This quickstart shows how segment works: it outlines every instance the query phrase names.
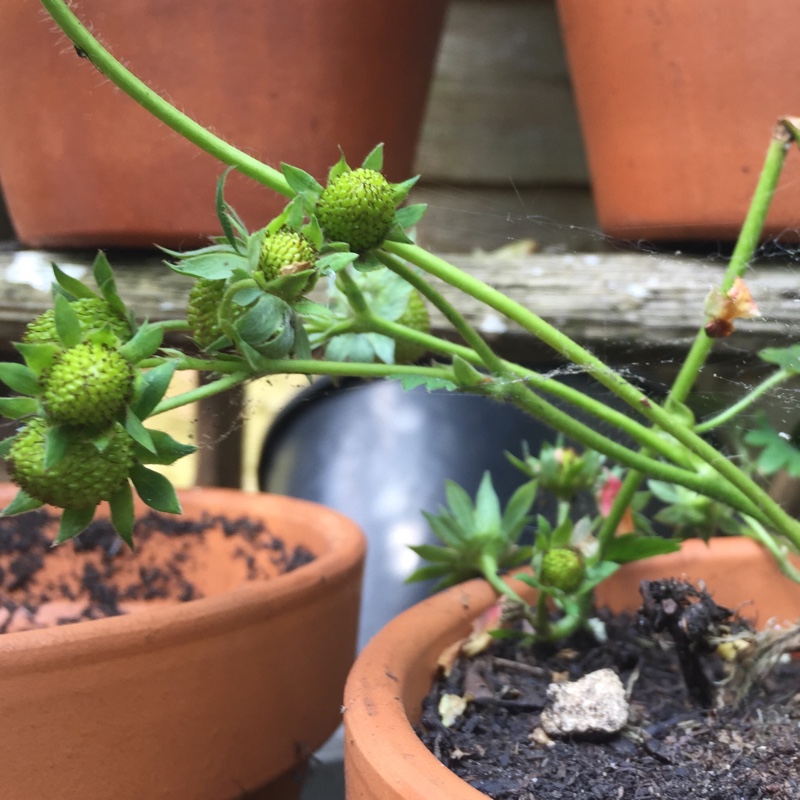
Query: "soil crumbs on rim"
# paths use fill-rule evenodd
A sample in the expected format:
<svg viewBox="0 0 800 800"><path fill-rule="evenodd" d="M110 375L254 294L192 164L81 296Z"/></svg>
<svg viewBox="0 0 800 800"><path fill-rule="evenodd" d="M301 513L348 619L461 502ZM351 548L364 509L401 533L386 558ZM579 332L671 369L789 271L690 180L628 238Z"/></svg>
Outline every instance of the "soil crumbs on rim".
<svg viewBox="0 0 800 800"><path fill-rule="evenodd" d="M145 563L135 568L134 579L120 580L120 562L131 553L107 519L96 519L80 536L58 548L74 548L74 553L86 558L74 580L41 580L55 535L58 518L42 509L13 517L0 518L0 634L120 615L154 602L184 602L204 597L203 591L184 574L190 542L204 539L210 531L221 531L224 536L238 542L232 556L243 561L247 581L265 578L264 562L277 574L287 573L314 560L314 554L301 545L289 550L283 540L270 533L262 522L243 517L235 518L208 515L190 520L151 511L136 520L134 538L138 553L154 535L178 537L183 546L176 547L163 562L156 564ZM53 613L38 615L47 606L58 610Z"/></svg>
<svg viewBox="0 0 800 800"><path fill-rule="evenodd" d="M602 614L609 639L601 644L587 634L575 636L559 647L521 648L517 639L495 640L484 654L470 659L460 656L449 677L438 680L425 701L417 733L432 753L458 776L493 800L685 800L798 800L800 792L800 661L785 659L739 708L702 709L691 704L673 649L657 639L643 637L630 615ZM572 681L606 666L618 673L625 687L638 670L630 693L631 717L624 731L602 741L555 740L538 744L531 735L538 727L549 684L555 679ZM443 693L463 695L478 683L481 689L452 727L443 726L437 709Z"/></svg>

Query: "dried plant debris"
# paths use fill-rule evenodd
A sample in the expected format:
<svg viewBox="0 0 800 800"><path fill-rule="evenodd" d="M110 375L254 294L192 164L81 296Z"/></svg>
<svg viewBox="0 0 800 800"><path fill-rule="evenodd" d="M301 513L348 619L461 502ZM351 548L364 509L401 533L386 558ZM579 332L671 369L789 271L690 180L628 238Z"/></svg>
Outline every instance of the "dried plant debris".
<svg viewBox="0 0 800 800"><path fill-rule="evenodd" d="M627 800L700 798L709 800L795 800L800 796L800 662L791 655L798 645L798 631L777 630L757 634L727 609L720 609L702 589L676 581L642 587L647 597L641 616L599 614L608 638L601 643L585 631L557 645L521 647L518 639L500 638L477 657L458 656L446 677L442 676L426 699L416 731L430 750L450 769L488 797L499 800ZM542 724L553 704L553 684L569 684L602 670L612 670L622 683L629 706L627 723L619 733L596 735L573 732L566 736ZM702 692L686 686L679 648L700 662ZM463 711L444 725L437 708L446 693L466 700ZM701 705L696 701L708 688L712 700ZM680 645L671 637L677 628ZM663 629L655 634L652 621Z"/></svg>

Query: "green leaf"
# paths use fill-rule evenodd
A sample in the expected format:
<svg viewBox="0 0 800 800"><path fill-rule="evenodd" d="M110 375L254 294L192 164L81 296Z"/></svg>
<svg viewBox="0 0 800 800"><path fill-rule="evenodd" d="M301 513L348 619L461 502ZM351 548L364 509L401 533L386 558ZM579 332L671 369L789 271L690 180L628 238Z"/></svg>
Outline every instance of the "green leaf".
<svg viewBox="0 0 800 800"><path fill-rule="evenodd" d="M120 536L130 548L134 550L133 533L135 518L134 511L133 495L129 481L125 481L119 489L109 499L112 525Z"/></svg>
<svg viewBox="0 0 800 800"><path fill-rule="evenodd" d="M99 251L93 263L93 273L97 284L103 297L109 305L114 313L124 319L128 318L128 310L118 293L112 269L104 252Z"/></svg>
<svg viewBox="0 0 800 800"><path fill-rule="evenodd" d="M537 493L538 485L536 481L528 481L518 488L510 498L503 514L502 527L508 534L510 541L516 543L522 531L531 519L529 515Z"/></svg>
<svg viewBox="0 0 800 800"><path fill-rule="evenodd" d="M455 554L453 549L449 548L423 544L424 545L412 545L408 548L425 560L440 563L445 563L453 561Z"/></svg>
<svg viewBox="0 0 800 800"><path fill-rule="evenodd" d="M149 432L144 426L142 422L136 414L129 408L127 408L124 426L126 430L133 439L146 450L155 454L156 449Z"/></svg>
<svg viewBox="0 0 800 800"><path fill-rule="evenodd" d="M328 253L317 260L316 267L321 273L332 274L337 272L351 264L358 258L358 254L350 252L334 252Z"/></svg>
<svg viewBox="0 0 800 800"><path fill-rule="evenodd" d="M351 170L345 158L345 153L340 149L340 158L332 168L329 171L327 179L329 185L333 183L339 176Z"/></svg>
<svg viewBox="0 0 800 800"><path fill-rule="evenodd" d="M406 578L405 582L410 583L419 582L442 577L449 574L450 570L448 566L437 564L433 564L424 566L418 569Z"/></svg>
<svg viewBox="0 0 800 800"><path fill-rule="evenodd" d="M312 214L309 222L301 228L301 233L306 236L316 249L318 250L322 247L324 239L317 217Z"/></svg>
<svg viewBox="0 0 800 800"><path fill-rule="evenodd" d="M487 381L487 376L479 371L459 355L453 356L453 373L458 386L466 388L474 387L483 384Z"/></svg>
<svg viewBox="0 0 800 800"><path fill-rule="evenodd" d="M287 182L292 190L300 195L304 195L315 202L323 190L321 184L308 173L301 169L285 163L281 163L281 170Z"/></svg>
<svg viewBox="0 0 800 800"><path fill-rule="evenodd" d="M139 328L133 338L120 347L119 351L124 358L134 365L151 356L160 348L163 338L163 328L150 323L144 323Z"/></svg>
<svg viewBox="0 0 800 800"><path fill-rule="evenodd" d="M15 420L35 414L39 408L39 404L36 399L28 397L14 397L10 398L0 398L0 415L9 419Z"/></svg>
<svg viewBox="0 0 800 800"><path fill-rule="evenodd" d="M420 221L426 212L427 204L414 204L397 209L394 218L394 223L405 229L412 227Z"/></svg>
<svg viewBox="0 0 800 800"><path fill-rule="evenodd" d="M57 355L61 352L62 348L56 344L48 343L38 343L34 344L22 343L15 343L15 347L23 357L26 365L38 376L51 367Z"/></svg>
<svg viewBox="0 0 800 800"><path fill-rule="evenodd" d="M680 541L660 537L642 536L631 533L615 537L609 544L604 557L608 561L620 564L678 551L680 547Z"/></svg>
<svg viewBox="0 0 800 800"><path fill-rule="evenodd" d="M137 461L147 464L153 464L168 465L172 464L181 458L195 452L197 448L193 445L181 443L177 441L167 433L159 430L146 429L155 448L154 452L146 449L135 443L135 454Z"/></svg>
<svg viewBox="0 0 800 800"><path fill-rule="evenodd" d="M385 241L395 242L405 244L414 244L413 240L410 238L399 224L394 224L386 236Z"/></svg>
<svg viewBox="0 0 800 800"><path fill-rule="evenodd" d="M62 459L71 445L76 440L77 436L73 429L63 425L56 425L48 428L45 437L44 456L43 463L46 470L54 468Z"/></svg>
<svg viewBox="0 0 800 800"><path fill-rule="evenodd" d="M380 143L367 155L362 163L362 168L369 169L379 172L382 170L383 166L384 147L383 143Z"/></svg>
<svg viewBox="0 0 800 800"><path fill-rule="evenodd" d="M471 498L464 488L454 481L447 479L445 485L445 494L448 506L458 524L463 530L468 532L474 527L475 515L475 508ZM488 473L484 473L483 480L485 480Z"/></svg>
<svg viewBox="0 0 800 800"><path fill-rule="evenodd" d="M405 373L401 375L395 375L389 376L391 379L399 381L405 390L410 390L422 386L426 387L429 391L440 390L455 391L459 388L453 381L443 378L435 377L419 374Z"/></svg>
<svg viewBox="0 0 800 800"><path fill-rule="evenodd" d="M52 267L57 284L73 299L81 299L92 298L99 299L97 294L87 287L80 281L70 276L66 273L56 264L51 262Z"/></svg>
<svg viewBox="0 0 800 800"><path fill-rule="evenodd" d="M78 316L70 302L62 295L55 296L54 307L55 326L58 337L63 345L68 348L73 347L81 342L82 336L82 328Z"/></svg>
<svg viewBox="0 0 800 800"><path fill-rule="evenodd" d="M137 464L131 469L130 476L136 490L143 501L150 507L158 511L177 514L181 513L181 507L174 488L169 480L161 474L139 464Z"/></svg>
<svg viewBox="0 0 800 800"><path fill-rule="evenodd" d="M385 268L381 261L377 258L373 252L367 251L359 256L354 263L355 269L362 273Z"/></svg>
<svg viewBox="0 0 800 800"><path fill-rule="evenodd" d="M502 517L500 502L493 485L490 472L486 471L483 476L476 495L475 506L475 527L481 531L486 531L500 528Z"/></svg>
<svg viewBox="0 0 800 800"><path fill-rule="evenodd" d="M395 203L399 205L406 197L410 191L417 182L420 176L418 175L403 182L392 186L393 192L393 196Z"/></svg>
<svg viewBox="0 0 800 800"><path fill-rule="evenodd" d="M93 520L95 512L95 507L87 507L78 509L64 509L62 512L60 526L58 534L53 543L53 547L59 545L73 538L83 532Z"/></svg>
<svg viewBox="0 0 800 800"><path fill-rule="evenodd" d="M791 346L783 348L767 348L759 352L759 356L762 360L773 363L794 374L800 374L800 344L795 344Z"/></svg>
<svg viewBox="0 0 800 800"><path fill-rule="evenodd" d="M185 258L177 263L170 265L174 272L185 275L210 280L224 280L230 277L235 268L248 268L247 257L234 251L226 245L222 251L218 250Z"/></svg>
<svg viewBox="0 0 800 800"><path fill-rule="evenodd" d="M8 455L14 443L16 437L15 435L6 438L0 441L0 458L6 458Z"/></svg>
<svg viewBox="0 0 800 800"><path fill-rule="evenodd" d="M744 438L746 444L763 449L756 460L756 466L763 474L770 475L784 468L792 477L800 477L800 450L792 443L792 437L780 433L772 427L763 414L758 417L758 427L748 432Z"/></svg>
<svg viewBox="0 0 800 800"><path fill-rule="evenodd" d="M13 390L21 394L28 395L37 395L42 391L36 375L30 368L21 364L10 362L2 362L0 365L0 380Z"/></svg>
<svg viewBox="0 0 800 800"><path fill-rule="evenodd" d="M236 251L240 253L239 242L234 232L230 214L230 208L224 198L224 189L227 176L235 167L229 167L221 175L217 183L215 200L216 206L216 212L225 237L230 245Z"/></svg>
<svg viewBox="0 0 800 800"><path fill-rule="evenodd" d="M241 338L252 346L256 347L272 338L281 326L285 324L288 307L283 299L267 294L262 294L254 305L234 321L234 329Z"/></svg>
<svg viewBox="0 0 800 800"><path fill-rule="evenodd" d="M44 503L29 495L23 490L20 489L7 507L0 512L0 516L4 517L17 515L40 508Z"/></svg>
<svg viewBox="0 0 800 800"><path fill-rule="evenodd" d="M132 412L141 420L145 420L166 394L175 371L175 362L167 361L147 371L142 378L141 387L131 405Z"/></svg>

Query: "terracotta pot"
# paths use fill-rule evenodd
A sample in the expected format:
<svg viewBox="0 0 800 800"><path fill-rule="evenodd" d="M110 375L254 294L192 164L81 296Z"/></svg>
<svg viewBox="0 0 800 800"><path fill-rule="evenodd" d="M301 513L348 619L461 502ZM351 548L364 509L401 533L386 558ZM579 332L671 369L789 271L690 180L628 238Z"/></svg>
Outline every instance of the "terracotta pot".
<svg viewBox="0 0 800 800"><path fill-rule="evenodd" d="M700 2L693 0L613 0L558 0L558 9L588 161L600 226L610 235L626 239L683 240L736 237L752 196L776 118L800 113L800 65L796 44L800 31L800 16L795 0ZM800 199L800 158L790 155L766 225L766 234L775 235L797 228Z"/></svg>
<svg viewBox="0 0 800 800"><path fill-rule="evenodd" d="M234 5L208 0L139 0L133 4L85 0L75 9L127 67L189 115L238 147L275 166L281 161L297 165L323 180L342 148L356 164L379 142L386 142L386 171L392 181L409 178L447 0L408 0L402 3L377 3L370 0L241 0ZM0 6L0 143L0 178L18 238L30 246L188 246L220 232L214 209L215 184L224 167L155 120L95 71L50 23L36 0L5 0ZM238 175L231 175L229 200L252 229L263 226L287 201Z"/></svg>
<svg viewBox="0 0 800 800"><path fill-rule="evenodd" d="M0 796L7 798L113 798L120 800L183 798L214 800L255 796L286 800L300 796L303 761L338 727L342 689L354 652L365 541L357 526L342 515L315 504L283 497L204 488L179 493L186 519L198 519L206 512L261 521L291 548L302 545L317 555L316 560L287 573L230 587L230 559L221 558L216 545L227 546L221 533L203 552L191 553L184 566L207 596L184 603L164 603L130 614L57 627L0 635L0 764ZM7 504L13 489L0 486L0 503Z"/></svg>
<svg viewBox="0 0 800 800"><path fill-rule="evenodd" d="M419 717L422 701L430 689L438 658L445 647L468 633L472 620L497 600L495 594L484 581L475 579L434 596L398 616L380 632L360 654L350 674L345 691L345 774L348 800L428 800L441 797L450 800L479 800L486 797L443 766L418 739L411 726ZM622 567L598 592L598 602L615 610L638 608L640 580L685 575L691 580L703 579L719 604L735 606L751 599L762 623L769 618L792 619L800 615L800 586L781 576L770 556L748 539L714 539L708 547L699 541L687 541L681 552ZM534 597L531 588L516 581L515 587L529 598Z"/></svg>

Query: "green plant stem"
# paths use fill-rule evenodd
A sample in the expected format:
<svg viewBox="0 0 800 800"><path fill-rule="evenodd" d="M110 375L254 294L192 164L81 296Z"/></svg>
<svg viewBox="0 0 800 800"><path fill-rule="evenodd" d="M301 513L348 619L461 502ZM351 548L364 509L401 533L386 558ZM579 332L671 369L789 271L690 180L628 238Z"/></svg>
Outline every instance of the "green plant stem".
<svg viewBox="0 0 800 800"><path fill-rule="evenodd" d="M281 173L240 150L212 133L170 104L124 67L103 47L72 12L63 0L41 0L42 4L55 22L79 50L83 53L99 71L140 105L183 137L224 163L231 166L260 183L287 197L293 197L294 193Z"/></svg>
<svg viewBox="0 0 800 800"><path fill-rule="evenodd" d="M364 296L350 272L350 267L347 267L336 274L336 278L337 286L345 295L357 317L370 317L370 312L368 304Z"/></svg>
<svg viewBox="0 0 800 800"><path fill-rule="evenodd" d="M786 124L778 123L773 133L758 182L743 226L720 288L723 295L729 291L737 277L742 277L754 255L771 201L781 173L792 137L792 133ZM709 354L714 342L701 326L668 395L667 405L685 402ZM621 519L644 478L644 474L634 471L628 474L598 534L601 555L613 537ZM785 529L780 508L770 500L773 523L796 543L800 540L800 531L795 524L790 525L793 529L792 535ZM703 426L695 427L695 433L702 433ZM793 522L787 515L782 515Z"/></svg>
<svg viewBox="0 0 800 800"><path fill-rule="evenodd" d="M726 294L733 286L735 279L743 276L753 257L759 241L764 222L782 170L791 140L791 135L784 124L778 124L773 134L754 194L730 261L720 287L721 294ZM668 402L684 403L700 372L715 341L706 334L705 328L701 327L668 396Z"/></svg>
<svg viewBox="0 0 800 800"><path fill-rule="evenodd" d="M155 416L182 406L208 398L227 390L248 380L252 377L249 373L237 372L225 376L209 383L183 393L162 400L151 413L150 416Z"/></svg>
<svg viewBox="0 0 800 800"><path fill-rule="evenodd" d="M480 557L479 562L481 572L487 581L500 595L506 596L527 608L527 604L520 595L515 592L498 574L498 565L495 558L487 554L483 553Z"/></svg>
<svg viewBox="0 0 800 800"><path fill-rule="evenodd" d="M787 554L774 537L769 534L759 522L746 516L744 518L748 527L744 529L744 534L758 543L770 552L776 560L781 571L789 578L796 582L800 583L800 572L790 561Z"/></svg>
<svg viewBox="0 0 800 800"><path fill-rule="evenodd" d="M796 374L785 369L779 369L737 402L715 416L701 423L696 425L694 429L696 433L703 434L728 422L750 406L763 395L790 378Z"/></svg>
<svg viewBox="0 0 800 800"><path fill-rule="evenodd" d="M151 323L155 327L161 328L165 332L185 332L190 331L190 326L186 319L181 320L167 320Z"/></svg>

